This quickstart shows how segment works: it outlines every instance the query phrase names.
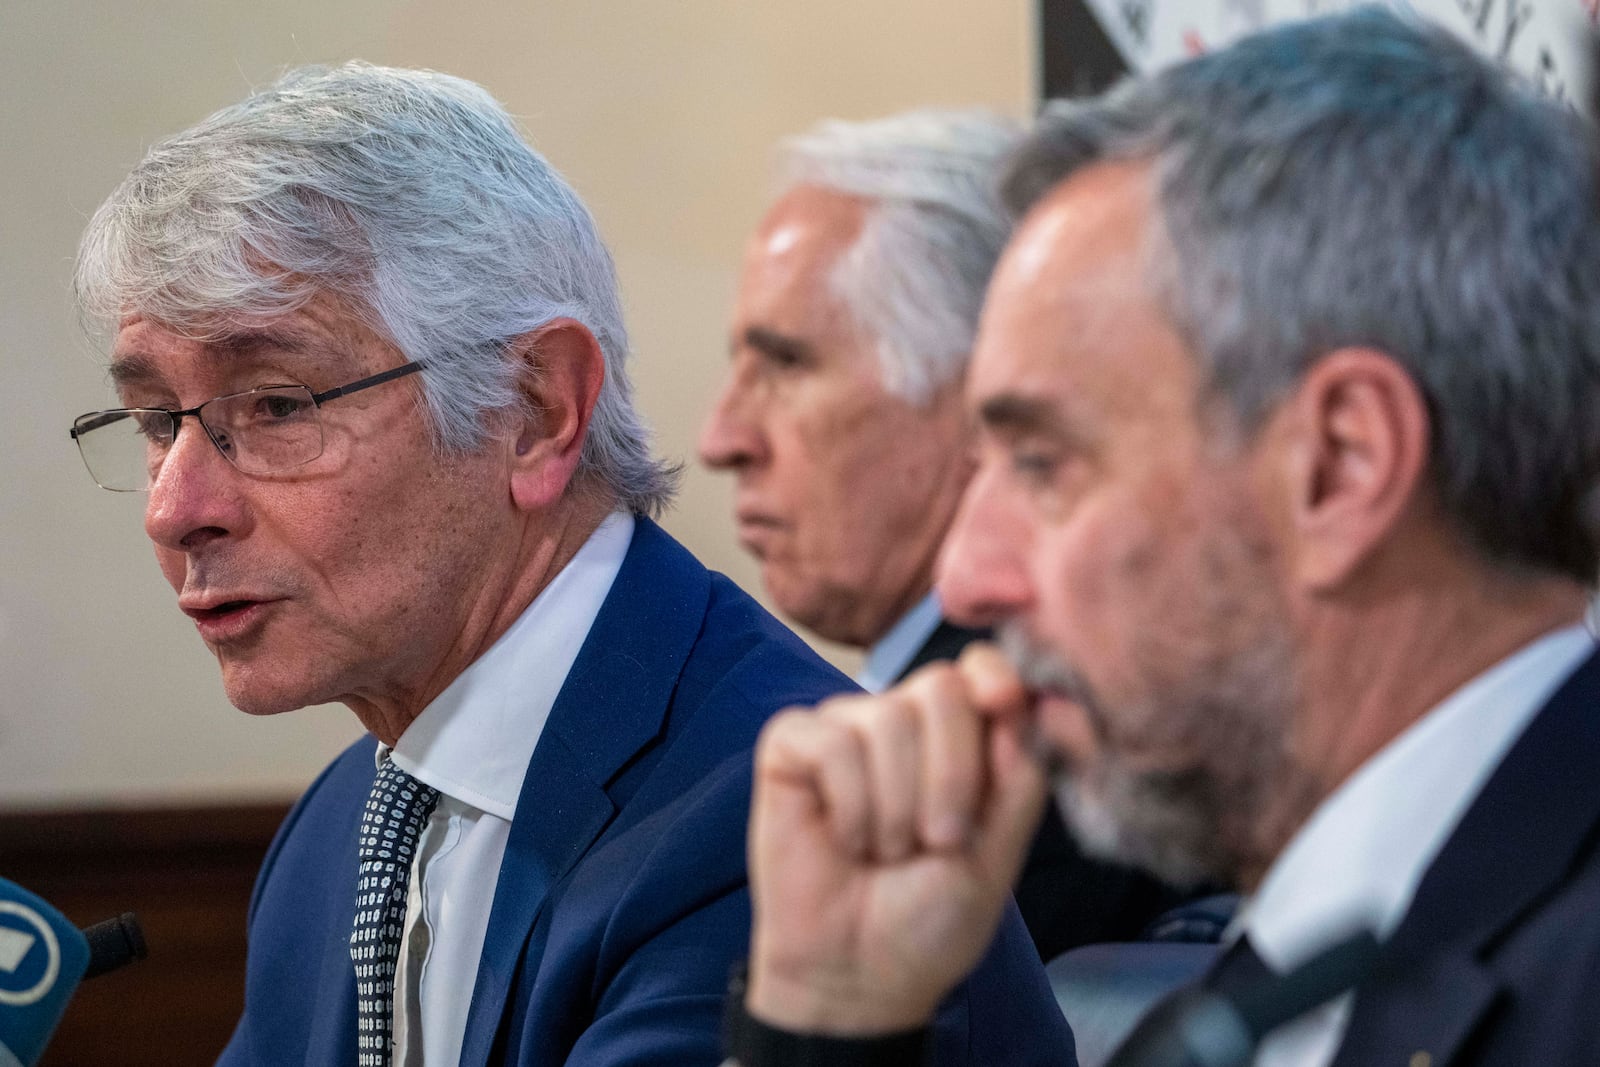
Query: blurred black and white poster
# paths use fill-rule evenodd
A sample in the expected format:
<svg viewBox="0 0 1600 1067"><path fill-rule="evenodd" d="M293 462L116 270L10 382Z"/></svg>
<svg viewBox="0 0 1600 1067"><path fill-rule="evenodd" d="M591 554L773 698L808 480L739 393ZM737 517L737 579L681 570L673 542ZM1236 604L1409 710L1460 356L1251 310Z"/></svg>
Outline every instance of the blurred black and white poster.
<svg viewBox="0 0 1600 1067"><path fill-rule="evenodd" d="M1048 97L1101 89L1122 70L1146 71L1222 46L1236 38L1275 23L1345 10L1371 0L1041 0L1044 90ZM1546 93L1566 101L1586 101L1588 32L1595 24L1600 0L1389 0L1393 7L1433 20L1526 75Z"/></svg>

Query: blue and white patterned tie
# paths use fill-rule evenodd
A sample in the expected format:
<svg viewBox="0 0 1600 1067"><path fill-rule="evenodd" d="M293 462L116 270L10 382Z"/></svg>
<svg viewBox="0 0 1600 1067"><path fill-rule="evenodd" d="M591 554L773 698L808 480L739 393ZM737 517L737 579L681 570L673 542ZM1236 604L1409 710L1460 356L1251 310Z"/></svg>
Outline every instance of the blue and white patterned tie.
<svg viewBox="0 0 1600 1067"><path fill-rule="evenodd" d="M358 991L358 1067L388 1067L391 1063L394 984L405 918L410 874L418 837L439 797L438 792L413 778L386 756L376 775L363 815L360 833L356 918L349 943Z"/></svg>

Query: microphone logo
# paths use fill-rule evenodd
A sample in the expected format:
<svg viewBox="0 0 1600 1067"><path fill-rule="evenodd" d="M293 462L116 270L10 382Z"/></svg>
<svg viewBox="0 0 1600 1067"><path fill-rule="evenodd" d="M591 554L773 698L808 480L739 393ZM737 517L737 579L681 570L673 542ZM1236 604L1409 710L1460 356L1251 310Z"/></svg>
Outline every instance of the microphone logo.
<svg viewBox="0 0 1600 1067"><path fill-rule="evenodd" d="M33 909L16 900L0 900L0 1005L24 1007L42 1000L55 985L61 971L61 952L58 940L49 923Z"/></svg>

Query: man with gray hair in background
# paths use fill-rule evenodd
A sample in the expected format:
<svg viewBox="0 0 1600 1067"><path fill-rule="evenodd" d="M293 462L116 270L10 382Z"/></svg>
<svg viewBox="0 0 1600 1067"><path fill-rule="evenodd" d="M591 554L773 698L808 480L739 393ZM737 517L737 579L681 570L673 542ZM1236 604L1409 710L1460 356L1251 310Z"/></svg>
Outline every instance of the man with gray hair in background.
<svg viewBox="0 0 1600 1067"><path fill-rule="evenodd" d="M747 245L730 331L730 372L700 434L699 453L706 465L736 476L735 516L742 546L759 560L764 587L783 613L826 638L867 652L859 683L880 692L926 663L954 659L967 644L987 634L944 620L933 586L934 563L971 472L971 452L959 395L988 278L1011 227L995 188L998 163L1022 136L1018 124L981 111L919 110L867 122L828 121L781 143L778 161L780 191ZM1132 940L1179 896L1142 871L1086 858L1054 814L1044 819L1016 887L1016 900L1043 960L1084 942Z"/></svg>
<svg viewBox="0 0 1600 1067"><path fill-rule="evenodd" d="M848 683L727 580L706 570L651 520L671 499L676 471L654 457L630 396L627 341L611 261L587 210L482 88L446 75L353 65L300 71L153 148L89 223L75 281L86 314L115 326L110 373L122 406L81 416L71 430L90 473L103 488L147 493L145 525L163 572L219 664L229 700L252 715L342 701L369 731L314 782L277 835L252 896L245 1012L220 1062L227 1066L706 1064L716 1057L720 992L746 944L749 919L743 850L751 744L761 722L780 705L832 694ZM1068 1040L1018 921L946 1012L940 1045L946 1063L994 1062L1031 1038Z"/></svg>
<svg viewBox="0 0 1600 1067"><path fill-rule="evenodd" d="M953 618L999 626L1002 643L918 674L887 697L847 697L773 719L758 744L750 871L758 924L734 1050L746 1067L802 1062L819 1045L854 1064L903 1063L931 1002L961 973L998 913L1052 782L1071 823L1099 848L1179 877L1200 874L1235 882L1250 894L1219 967L1147 1021L1120 1064L1200 1062L1283 1067L1588 1067L1600 1040L1600 656L1581 622L1600 564L1600 189L1593 130L1442 30L1372 8L1281 27L1044 116L1008 170L1007 201L1023 217L995 272L966 389L979 428L979 464L946 545L937 585ZM874 904L818 911L821 899Z"/></svg>

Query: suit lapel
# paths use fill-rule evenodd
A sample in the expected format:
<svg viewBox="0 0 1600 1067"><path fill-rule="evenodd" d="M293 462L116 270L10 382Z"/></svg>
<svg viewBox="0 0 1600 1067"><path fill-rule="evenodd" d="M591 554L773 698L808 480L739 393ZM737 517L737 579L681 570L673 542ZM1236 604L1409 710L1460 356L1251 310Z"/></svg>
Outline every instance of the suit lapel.
<svg viewBox="0 0 1600 1067"><path fill-rule="evenodd" d="M354 891L346 894L351 905L338 911L342 922L327 939L322 957L316 1009L308 1025L305 1062L308 1067L339 1067L356 1061L357 1005L356 988L348 933L341 932L354 927ZM352 869L351 886L355 885L355 873Z"/></svg>
<svg viewBox="0 0 1600 1067"><path fill-rule="evenodd" d="M359 836L362 808L358 806L337 808L339 822L330 821L331 811L325 803L308 812L300 824L310 832L329 835L323 854L337 858L339 872L331 881L342 890L329 896L330 914L321 939L320 959L306 968L315 988L314 1009L306 1025L303 1061L307 1067L341 1067L357 1060L357 993L349 940L355 919ZM373 772L376 743L370 736L360 742L356 757L364 776ZM308 916L301 916L308 932L322 925Z"/></svg>
<svg viewBox="0 0 1600 1067"><path fill-rule="evenodd" d="M702 624L709 597L710 575L693 557L648 519L640 517L622 567L556 700L525 777L500 872L467 1022L461 1066L478 1067L487 1064L518 971L522 949L554 885L580 860L617 812L605 789L617 773L659 735L680 672Z"/></svg>
<svg viewBox="0 0 1600 1067"><path fill-rule="evenodd" d="M1404 1035L1408 1050L1427 1051L1436 1067L1451 1063L1475 1023L1493 1002L1500 985L1484 962L1494 940L1511 927L1566 875L1600 820L1600 789L1594 788L1593 771L1600 761L1600 655L1592 655L1551 698L1504 759L1425 874L1409 910L1385 949L1385 976L1361 988L1337 1066L1383 1062L1394 1054L1397 1035Z"/></svg>
<svg viewBox="0 0 1600 1067"><path fill-rule="evenodd" d="M1423 1062L1442 1067L1454 1062L1465 1041L1502 991L1498 980L1481 962L1469 945L1416 960L1393 977L1376 979L1361 986L1347 1032L1334 1061L1334 1067L1367 1067L1374 1064L1401 1064Z"/></svg>

